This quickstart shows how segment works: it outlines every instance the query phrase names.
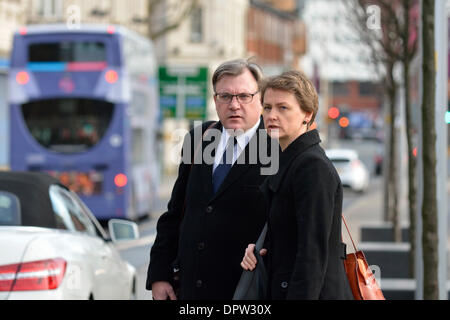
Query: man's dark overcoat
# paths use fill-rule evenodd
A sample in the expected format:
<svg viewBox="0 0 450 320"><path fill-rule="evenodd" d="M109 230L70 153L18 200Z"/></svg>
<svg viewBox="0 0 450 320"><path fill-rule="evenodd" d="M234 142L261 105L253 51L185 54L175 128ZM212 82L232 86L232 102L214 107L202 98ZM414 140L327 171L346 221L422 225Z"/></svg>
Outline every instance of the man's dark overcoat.
<svg viewBox="0 0 450 320"><path fill-rule="evenodd" d="M270 146L270 140L265 132L262 119L260 126L250 142L230 171L216 194L213 194L212 177L212 163L190 164L182 162L179 167L178 176L173 188L167 211L159 219L157 225L157 235L151 251L147 280L147 289L151 289L151 284L156 281L172 281L172 266L175 261L180 270L180 286L179 299L200 300L231 300L242 271L240 264L248 244L255 242L263 227L267 217L267 207L259 188L266 176L262 175L260 170L264 165L259 156L255 157L255 151ZM211 141L206 132L199 154L206 150L206 155L218 141ZM196 144L185 139L184 148L190 145L192 155L196 152ZM222 125L218 122L213 128L222 131ZM251 156L249 152L250 145L257 147ZM202 132L206 131L210 123L203 123ZM266 149L260 154L268 154ZM193 129L189 135L194 136ZM242 161L242 157L246 157L246 161ZM263 162L268 161L265 156Z"/></svg>

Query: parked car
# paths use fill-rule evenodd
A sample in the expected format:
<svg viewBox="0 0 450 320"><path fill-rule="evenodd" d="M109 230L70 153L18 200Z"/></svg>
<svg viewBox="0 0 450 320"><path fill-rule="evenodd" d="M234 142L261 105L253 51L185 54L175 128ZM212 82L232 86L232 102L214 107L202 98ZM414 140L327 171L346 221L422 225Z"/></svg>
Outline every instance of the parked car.
<svg viewBox="0 0 450 320"><path fill-rule="evenodd" d="M359 192L363 192L367 189L369 182L370 174L366 167L363 163L359 158L358 154L355 150L349 149L330 149L326 150L326 154L335 166L344 187L349 187L353 190Z"/></svg>
<svg viewBox="0 0 450 320"><path fill-rule="evenodd" d="M127 299L135 297L136 271L134 267L122 259L114 246L116 242L138 238L137 226L133 222L118 220L109 221L111 239L106 233L94 216L75 193L71 192L54 178L44 173L18 172L0 172L0 300L13 299Z"/></svg>

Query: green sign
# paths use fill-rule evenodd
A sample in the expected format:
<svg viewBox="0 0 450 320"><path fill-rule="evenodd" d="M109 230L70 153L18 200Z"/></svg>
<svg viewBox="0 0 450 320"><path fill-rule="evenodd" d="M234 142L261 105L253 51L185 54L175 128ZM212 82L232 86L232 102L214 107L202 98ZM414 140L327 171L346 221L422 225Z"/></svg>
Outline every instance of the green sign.
<svg viewBox="0 0 450 320"><path fill-rule="evenodd" d="M183 118L193 120L204 120L206 117L207 101L208 71L207 67L188 67L166 66L159 66L159 86L160 104L164 118Z"/></svg>

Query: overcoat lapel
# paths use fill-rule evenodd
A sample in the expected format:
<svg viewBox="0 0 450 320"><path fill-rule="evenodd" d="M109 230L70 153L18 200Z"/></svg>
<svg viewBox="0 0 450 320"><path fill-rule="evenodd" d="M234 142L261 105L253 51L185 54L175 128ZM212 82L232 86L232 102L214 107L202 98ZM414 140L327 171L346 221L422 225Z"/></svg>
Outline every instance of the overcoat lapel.
<svg viewBox="0 0 450 320"><path fill-rule="evenodd" d="M250 169L253 164L249 163L250 156L250 152L257 152L257 163L259 163L259 144L260 130L264 130L264 124L262 119L258 128L256 132L251 139L230 170L228 174L216 193L213 195L212 200L219 196L229 187L241 177L246 171ZM256 150L250 150L250 146L256 146ZM211 166L210 174L212 180L212 168ZM211 191L212 189L212 181L211 183Z"/></svg>
<svg viewBox="0 0 450 320"><path fill-rule="evenodd" d="M216 150L220 140L220 136L215 139L210 137L213 136L207 132L202 142L202 153L208 146L208 150L212 150L211 155L203 153L203 157L207 156L211 156L213 161L207 161L203 158L203 162L201 166L200 165L201 171L201 181L203 185L203 191L206 199L210 199L213 195L212 174L213 164ZM214 125L212 129L222 131L223 125L218 121L216 125Z"/></svg>

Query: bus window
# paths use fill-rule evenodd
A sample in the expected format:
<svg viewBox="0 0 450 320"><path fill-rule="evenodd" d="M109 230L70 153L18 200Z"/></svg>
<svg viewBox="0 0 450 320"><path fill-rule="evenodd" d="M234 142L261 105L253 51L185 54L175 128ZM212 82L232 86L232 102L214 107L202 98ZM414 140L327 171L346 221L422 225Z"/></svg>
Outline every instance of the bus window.
<svg viewBox="0 0 450 320"><path fill-rule="evenodd" d="M35 101L22 105L22 111L25 122L31 134L42 146L53 151L67 154L85 152L97 144L102 138L110 124L113 115L114 105L105 101L88 99L63 98L65 99L52 99Z"/></svg>
<svg viewBox="0 0 450 320"><path fill-rule="evenodd" d="M106 55L105 44L101 42L70 42L66 41L64 42L38 43L30 45L28 50L29 62L93 62L106 61Z"/></svg>

